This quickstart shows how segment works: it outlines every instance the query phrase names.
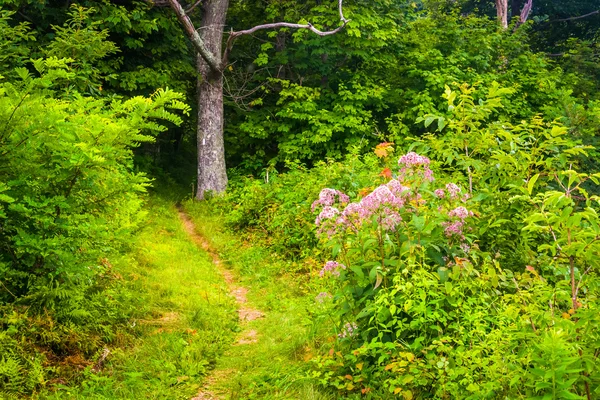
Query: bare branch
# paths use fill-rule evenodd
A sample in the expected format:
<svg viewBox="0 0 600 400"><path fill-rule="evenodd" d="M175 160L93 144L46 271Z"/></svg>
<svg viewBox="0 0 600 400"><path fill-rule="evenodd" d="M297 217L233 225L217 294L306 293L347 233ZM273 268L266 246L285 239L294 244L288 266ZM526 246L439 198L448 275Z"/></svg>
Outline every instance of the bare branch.
<svg viewBox="0 0 600 400"><path fill-rule="evenodd" d="M316 28L310 23L306 24L298 24L283 22L277 22L279 23L274 23L259 25L254 27L247 30L232 32L230 36L237 37L243 35L251 34L259 30L268 29L273 29L287 27L297 29L308 29L320 36L326 36L335 34L342 30L345 27L346 23L345 21L342 26L330 31L321 31Z"/></svg>
<svg viewBox="0 0 600 400"><path fill-rule="evenodd" d="M528 0L526 4L524 6L521 12L520 17L520 21L519 19L520 24L522 24L526 22L531 12L533 4L533 0Z"/></svg>
<svg viewBox="0 0 600 400"><path fill-rule="evenodd" d="M514 30L515 30L520 26L526 22L531 12L533 4L533 0L527 0L521 11L519 19L516 24Z"/></svg>
<svg viewBox="0 0 600 400"><path fill-rule="evenodd" d="M249 35L254 33L257 31L267 29L287 28L298 29L307 29L320 36L326 36L333 35L343 30L350 20L346 19L343 14L343 0L339 0L338 3L339 14L342 25L330 31L322 31L314 27L311 23L305 24L297 24L285 22L281 22L258 25L249 29L240 31L231 31L227 43L223 58L223 67L227 63L229 54L236 38L243 35Z"/></svg>
<svg viewBox="0 0 600 400"><path fill-rule="evenodd" d="M201 4L203 0L197 0L196 3L195 3L186 10L185 11L186 14L188 14L192 11L199 5Z"/></svg>
<svg viewBox="0 0 600 400"><path fill-rule="evenodd" d="M184 28L185 31L195 48L212 70L220 72L221 70L221 66L215 55L211 53L206 46L200 35L196 30L193 24L178 0L167 0L174 11L178 19Z"/></svg>
<svg viewBox="0 0 600 400"><path fill-rule="evenodd" d="M552 22L562 22L576 20L584 18L598 14L600 14L600 10L595 10L597 11L590 12L590 13L579 16L562 19L555 20L549 21Z"/></svg>

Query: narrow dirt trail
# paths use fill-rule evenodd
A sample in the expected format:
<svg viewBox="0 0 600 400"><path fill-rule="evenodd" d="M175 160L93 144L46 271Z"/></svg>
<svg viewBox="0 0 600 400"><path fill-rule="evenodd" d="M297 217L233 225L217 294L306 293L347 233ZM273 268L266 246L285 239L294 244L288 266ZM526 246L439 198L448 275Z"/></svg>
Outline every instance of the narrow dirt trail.
<svg viewBox="0 0 600 400"><path fill-rule="evenodd" d="M184 228L193 242L200 248L210 255L213 263L223 276L230 293L235 299L238 306L238 316L242 329L233 345L250 345L258 342L258 333L254 330L247 327L248 322L265 317L264 313L250 306L247 299L248 288L239 285L233 272L224 266L215 250L211 246L208 240L196 231L194 223L185 212L179 209L179 216L182 222ZM204 386L198 395L190 400L216 400L220 398L210 390L211 385L214 380L214 375L209 375Z"/></svg>

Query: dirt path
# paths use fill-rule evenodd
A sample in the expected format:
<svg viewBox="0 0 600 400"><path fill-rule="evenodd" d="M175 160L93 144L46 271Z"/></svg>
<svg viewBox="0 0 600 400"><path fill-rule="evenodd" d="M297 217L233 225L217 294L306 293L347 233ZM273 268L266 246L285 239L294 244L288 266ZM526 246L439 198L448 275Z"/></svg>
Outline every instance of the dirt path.
<svg viewBox="0 0 600 400"><path fill-rule="evenodd" d="M231 294L235 299L238 306L238 315L242 329L238 336L234 345L250 345L258 342L258 334L256 330L250 329L245 325L249 322L264 317L264 313L249 306L247 298L248 289L237 284L236 278L232 271L225 268L218 255L206 238L197 233L194 224L188 215L179 209L179 216L186 231L192 240L199 247L210 255L215 266L222 274ZM210 391L211 384L214 380L214 374L207 378L205 385L198 395L190 400L216 400L220 398Z"/></svg>

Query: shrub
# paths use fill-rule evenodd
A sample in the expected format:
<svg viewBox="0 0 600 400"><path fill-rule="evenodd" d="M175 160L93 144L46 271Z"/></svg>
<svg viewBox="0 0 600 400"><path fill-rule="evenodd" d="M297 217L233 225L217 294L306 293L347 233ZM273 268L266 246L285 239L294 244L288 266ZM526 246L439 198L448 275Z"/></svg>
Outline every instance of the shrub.
<svg viewBox="0 0 600 400"><path fill-rule="evenodd" d="M115 289L120 278L109 262L127 245L145 215L142 209L144 193L150 179L134 170L132 149L142 142L153 140L153 134L166 128L155 122L161 120L179 124L180 118L171 111L188 111L179 94L166 90L157 91L151 98L138 97L127 100L95 99L53 89L54 84L67 82L74 76L69 70L69 59L51 59L33 62L39 77L34 77L24 69L16 70L21 79L13 83L0 83L0 247L0 305L2 309L0 345L0 395L17 396L29 392L53 371L49 367L43 375L41 365L71 356L80 357L83 364L105 344L116 340L116 326L124 324L128 317L128 304Z"/></svg>
<svg viewBox="0 0 600 400"><path fill-rule="evenodd" d="M459 103L454 109L454 93L446 91L451 111L458 110L449 122L450 132L440 137L429 137L421 143L439 160L435 162L412 151L399 159L399 168L390 180L355 202L337 189L324 189L314 204L318 209L317 230L331 248L334 260L327 262L321 271L327 291L318 296L321 303L331 299L320 318L337 318L337 336L328 354L315 359L315 378L341 392L416 398L595 398L600 377L597 365L597 321L599 233L598 197L589 195L584 186L599 183L599 174L583 174L572 169L576 158L586 151L566 136L566 130L558 123L547 124L539 118L515 126L487 121L499 99L474 103L466 86ZM443 173L435 181L433 169ZM503 238L515 238L510 243L502 243Z"/></svg>

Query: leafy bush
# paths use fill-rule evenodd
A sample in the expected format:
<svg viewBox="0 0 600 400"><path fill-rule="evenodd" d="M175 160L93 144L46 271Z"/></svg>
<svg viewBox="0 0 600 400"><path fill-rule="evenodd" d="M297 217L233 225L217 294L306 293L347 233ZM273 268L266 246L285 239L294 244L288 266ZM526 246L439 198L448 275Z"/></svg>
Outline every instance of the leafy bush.
<svg viewBox="0 0 600 400"><path fill-rule="evenodd" d="M152 99L138 97L126 101L114 100L109 102L76 95L69 99L58 99L49 87L57 78L69 79L65 60L36 60L35 67L43 76L35 79L24 70L20 70L23 81L15 84L4 83L0 87L0 122L4 128L2 133L0 171L1 186L0 211L2 227L0 234L3 245L1 277L5 287L1 299L21 298L39 284L51 286L66 279L83 280L96 274L100 260L123 243L142 217L140 195L149 182L144 175L133 171L131 149L141 142L153 140L150 133L165 129L154 121L161 118L178 124L179 118L167 109L187 110L177 93L159 90Z"/></svg>
<svg viewBox="0 0 600 400"><path fill-rule="evenodd" d="M317 221L318 231L328 237L335 261L328 261L321 271L325 287L335 295L324 292L317 298L328 305L320 318L338 318L338 337L329 353L317 359L315 376L323 383L343 392L418 398L595 398L599 392L597 317L599 236L598 197L588 194L585 184L599 184L599 174L582 174L572 169L576 158L586 151L567 137L565 128L556 123L547 124L538 118L514 126L487 121L499 101L494 95L476 105L468 88L464 87L457 106L453 102L458 96L449 89L446 94L453 117L447 123L450 132L423 141L438 162L411 152L399 159L400 169L391 180L353 204L344 193L325 188L314 205L321 207ZM431 165L446 173L435 186ZM461 186L447 180L451 177L461 180ZM510 243L502 243L505 238L515 238Z"/></svg>
<svg viewBox="0 0 600 400"><path fill-rule="evenodd" d="M211 200L223 213L227 213L226 220L233 229L240 231L245 230L256 240L263 240L274 250L287 257L298 259L306 257L314 253L318 242L312 227L314 220L311 211L311 200L319 193L319 185L324 182L330 182L348 192L357 194L363 183L370 182L372 178L371 167L380 163L375 156L362 157L357 154L360 149L355 149L354 153L349 155L344 162L327 161L318 163L310 170L299 164L288 163L289 172L279 174L274 170L262 179L240 176L234 177L230 188L225 195Z"/></svg>
<svg viewBox="0 0 600 400"><path fill-rule="evenodd" d="M85 87L95 73L87 64L77 64L73 59L51 57L31 61L31 69L17 68L10 75L12 80L0 83L0 251L0 349L0 396L23 396L51 377L69 378L69 366L85 367L106 343L120 343L128 318L139 312L127 291L121 293L121 277L111 263L128 244L146 214L142 211L144 191L151 181L143 174L135 171L132 150L141 143L152 141L156 134L166 129L159 121L180 125L182 119L175 113L188 112L188 107L181 102L182 95L168 90L158 90L151 98L137 97L128 100L85 97L73 88ZM65 40L69 32L81 28L85 35L77 44L81 45L103 36L92 28L71 27L58 34ZM5 19L0 19L0 34L11 32ZM24 32L13 41L29 37ZM26 27L20 24L16 30L26 32ZM57 52L58 44L49 50ZM104 57L103 49L97 56Z"/></svg>

